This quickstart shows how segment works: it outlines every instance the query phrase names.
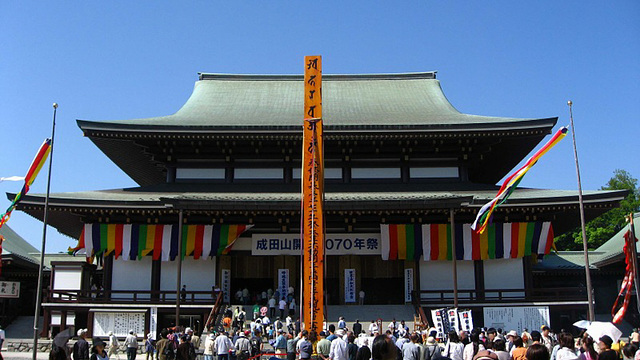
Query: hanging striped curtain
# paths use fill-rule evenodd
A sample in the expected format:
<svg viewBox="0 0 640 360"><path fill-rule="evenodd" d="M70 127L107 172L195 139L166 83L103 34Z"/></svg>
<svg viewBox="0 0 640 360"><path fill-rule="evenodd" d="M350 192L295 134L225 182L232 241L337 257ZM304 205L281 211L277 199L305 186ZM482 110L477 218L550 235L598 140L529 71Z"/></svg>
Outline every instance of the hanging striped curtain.
<svg viewBox="0 0 640 360"><path fill-rule="evenodd" d="M116 259L131 260L141 259L145 256L152 256L154 260L171 261L175 260L179 253L178 226L162 224L157 225L135 224L97 224L93 223L84 225L77 247L72 249L76 252L85 247L87 258L94 256L107 256L113 254ZM183 225L182 230L182 248L179 254L183 257L192 256L196 259L209 259L210 257L228 254L236 241L244 231L249 229L254 225Z"/></svg>
<svg viewBox="0 0 640 360"><path fill-rule="evenodd" d="M520 222L518 223L507 223L491 224L484 233L479 234L471 230L471 224L455 224L456 260L478 260L520 258L534 254L541 258L550 252L553 242L554 235L552 226L550 222ZM453 260L450 224L426 224L422 225L404 224L381 224L382 260L397 260L412 259L417 260L422 255L425 261L434 260Z"/></svg>

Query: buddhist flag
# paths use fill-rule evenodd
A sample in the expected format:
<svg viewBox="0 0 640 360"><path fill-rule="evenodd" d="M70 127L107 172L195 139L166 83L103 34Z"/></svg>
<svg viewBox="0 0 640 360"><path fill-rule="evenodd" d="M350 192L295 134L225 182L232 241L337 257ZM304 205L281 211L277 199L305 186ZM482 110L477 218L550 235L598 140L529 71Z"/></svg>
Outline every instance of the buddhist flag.
<svg viewBox="0 0 640 360"><path fill-rule="evenodd" d="M45 162L51 151L51 139L47 138L40 147L27 172L24 178L25 182L22 189L14 198L12 202L5 212L5 213L0 216L0 228L9 220L11 212L13 211L24 195L26 195Z"/></svg>
<svg viewBox="0 0 640 360"><path fill-rule="evenodd" d="M154 260L173 261L178 255L178 226L170 224L94 224L85 224L75 248L69 248L69 252L74 254L85 248L86 257L113 254L116 259L121 258L125 260L139 260L146 256L152 256ZM236 240L247 230L254 225L183 225L182 230L183 241L182 243L181 256L192 256L196 259L209 259L210 257L229 254Z"/></svg>
<svg viewBox="0 0 640 360"><path fill-rule="evenodd" d="M531 157L528 160L523 166L507 178L506 178L494 199L485 204L479 211L476 218L471 227L475 232L484 233L491 219L491 215L495 209L506 201L518 185L524 176L529 170L545 154L567 135L568 130L567 127L561 127L550 140Z"/></svg>
<svg viewBox="0 0 640 360"><path fill-rule="evenodd" d="M383 260L418 260L422 256L425 261L450 260L455 256L456 260L481 260L517 258L534 255L540 258L549 253L553 244L554 234L551 222L519 222L515 223L497 223L489 225L486 232L480 233L473 231L470 224L455 224L455 239L451 239L451 224L426 224L422 225L406 224L381 224L381 247ZM452 240L456 243L456 254L452 253Z"/></svg>

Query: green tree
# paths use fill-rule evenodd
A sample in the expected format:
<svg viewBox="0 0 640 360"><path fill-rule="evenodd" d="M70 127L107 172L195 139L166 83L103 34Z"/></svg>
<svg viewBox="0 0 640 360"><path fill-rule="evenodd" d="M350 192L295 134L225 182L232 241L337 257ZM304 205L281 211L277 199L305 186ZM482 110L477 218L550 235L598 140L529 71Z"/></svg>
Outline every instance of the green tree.
<svg viewBox="0 0 640 360"><path fill-rule="evenodd" d="M616 169L613 176L600 190L629 190L629 193L625 199L621 201L619 208L613 209L590 221L586 225L586 231L588 242L588 246L591 250L597 248L608 240L626 225L625 216L630 213L640 211L640 192L638 188L638 179L632 177L630 173L624 170ZM582 237L580 227L554 238L557 250L582 250Z"/></svg>

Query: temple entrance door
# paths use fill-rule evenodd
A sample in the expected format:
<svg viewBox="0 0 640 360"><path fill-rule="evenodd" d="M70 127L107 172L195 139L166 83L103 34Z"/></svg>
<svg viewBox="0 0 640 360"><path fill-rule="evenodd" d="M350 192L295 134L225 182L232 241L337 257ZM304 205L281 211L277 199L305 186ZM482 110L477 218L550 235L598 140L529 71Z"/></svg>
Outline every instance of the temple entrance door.
<svg viewBox="0 0 640 360"><path fill-rule="evenodd" d="M386 261L378 256L361 256L362 271L361 288L365 293L365 305L372 304L404 304L404 274L405 262L401 260L390 260Z"/></svg>
<svg viewBox="0 0 640 360"><path fill-rule="evenodd" d="M249 292L249 299L243 302L247 305L252 305L256 303L264 304L261 294L269 289L274 289L274 283L275 261L273 256L251 256L250 252L237 252L231 256L231 266L230 268L231 282L230 286L231 290L230 299L232 304L236 305L243 303L235 297L236 293L246 288Z"/></svg>

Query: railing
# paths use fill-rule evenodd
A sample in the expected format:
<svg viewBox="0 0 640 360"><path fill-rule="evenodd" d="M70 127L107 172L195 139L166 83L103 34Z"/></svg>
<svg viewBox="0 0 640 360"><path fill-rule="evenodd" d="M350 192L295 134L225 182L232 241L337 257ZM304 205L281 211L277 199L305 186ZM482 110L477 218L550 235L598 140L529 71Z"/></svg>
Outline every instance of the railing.
<svg viewBox="0 0 640 360"><path fill-rule="evenodd" d="M88 291L80 290L46 290L44 296L45 302L56 303L106 303L121 304L144 303L152 304L175 303L176 299L176 291L161 291L119 290L92 290ZM181 304L186 305L210 305L216 303L220 298L221 291L187 291L185 297L181 297Z"/></svg>
<svg viewBox="0 0 640 360"><path fill-rule="evenodd" d="M211 321L215 320L216 319L222 305L222 302L223 296L222 292L219 292L215 303L213 307L205 324L204 329L209 329L209 328Z"/></svg>
<svg viewBox="0 0 640 360"><path fill-rule="evenodd" d="M581 301L587 299L586 289L581 287L568 287L564 288L547 288L525 289L496 289L470 290L458 290L458 299L460 304L479 303L528 302L535 302L550 301L554 302L573 301ZM448 303L453 303L453 290L422 290L412 292L412 296L414 305L421 306Z"/></svg>

